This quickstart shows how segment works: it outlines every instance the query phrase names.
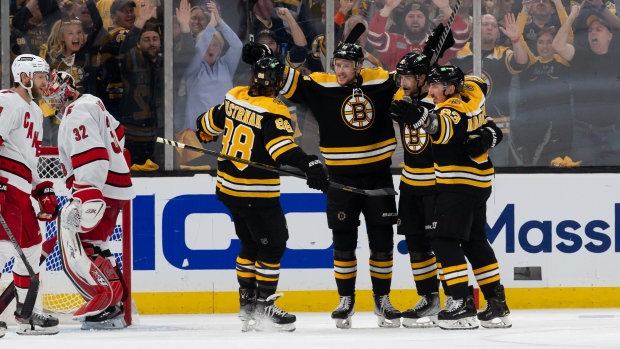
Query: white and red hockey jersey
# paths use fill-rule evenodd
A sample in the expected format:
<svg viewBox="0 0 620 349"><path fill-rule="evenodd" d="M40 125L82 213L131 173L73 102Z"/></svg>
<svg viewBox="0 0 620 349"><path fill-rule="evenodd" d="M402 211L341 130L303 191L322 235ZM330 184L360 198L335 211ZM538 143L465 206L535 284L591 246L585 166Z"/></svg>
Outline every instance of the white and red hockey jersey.
<svg viewBox="0 0 620 349"><path fill-rule="evenodd" d="M58 139L59 154L67 188L78 186L92 186L99 189L104 197L120 200L129 200L135 197L129 168L123 154L124 142L124 134L122 126L105 108L102 101L97 97L87 94L83 94L67 107L59 128Z"/></svg>
<svg viewBox="0 0 620 349"><path fill-rule="evenodd" d="M17 93L11 90L0 90L0 135L2 142L0 149L0 176L8 179L9 184L28 194L42 181L37 173L38 151L41 145L43 134L43 114L38 105L32 100L29 104Z"/></svg>

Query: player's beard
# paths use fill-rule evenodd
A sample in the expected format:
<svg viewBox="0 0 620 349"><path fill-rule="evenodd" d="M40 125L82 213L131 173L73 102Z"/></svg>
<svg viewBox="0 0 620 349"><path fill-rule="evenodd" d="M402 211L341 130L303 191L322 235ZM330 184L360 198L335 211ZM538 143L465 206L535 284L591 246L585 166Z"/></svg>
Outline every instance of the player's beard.
<svg viewBox="0 0 620 349"><path fill-rule="evenodd" d="M41 99L42 97L42 93L40 89L38 87L34 86L31 88L31 92L33 99Z"/></svg>

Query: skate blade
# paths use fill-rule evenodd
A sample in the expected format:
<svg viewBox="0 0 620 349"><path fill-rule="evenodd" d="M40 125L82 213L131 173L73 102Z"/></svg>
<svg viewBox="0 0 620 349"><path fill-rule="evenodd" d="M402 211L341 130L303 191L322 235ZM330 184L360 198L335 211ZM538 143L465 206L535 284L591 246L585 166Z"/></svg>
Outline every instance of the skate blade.
<svg viewBox="0 0 620 349"><path fill-rule="evenodd" d="M29 324L19 324L16 330L16 334L21 335L29 335L33 336L48 335L55 335L59 333L58 326L44 327L33 326Z"/></svg>
<svg viewBox="0 0 620 349"><path fill-rule="evenodd" d="M441 329L448 330L469 330L478 329L479 327L478 323L475 316L471 316L473 317L468 317L460 319L454 320L438 320L438 325Z"/></svg>
<svg viewBox="0 0 620 349"><path fill-rule="evenodd" d="M255 330L259 332L293 332L296 328L295 323L287 324L276 324L270 321L257 321L254 327Z"/></svg>
<svg viewBox="0 0 620 349"><path fill-rule="evenodd" d="M480 323L483 328L494 329L500 329L511 328L512 324L508 316L503 317L495 318L489 321L485 321L481 320Z"/></svg>
<svg viewBox="0 0 620 349"><path fill-rule="evenodd" d="M118 317L116 318L107 320L100 322L95 322L83 321L81 328L83 330L113 330L122 329L128 327L123 317Z"/></svg>
<svg viewBox="0 0 620 349"><path fill-rule="evenodd" d="M378 326L384 328L396 328L400 327L401 323L400 318L392 319L387 319L383 316L378 316L377 321Z"/></svg>
<svg viewBox="0 0 620 349"><path fill-rule="evenodd" d="M410 328L433 328L438 326L437 324L438 320L437 319L437 315L433 315L435 316L422 317L418 319L406 318L402 318L402 323L403 327Z"/></svg>
<svg viewBox="0 0 620 349"><path fill-rule="evenodd" d="M344 329L350 329L352 325L352 321L351 317L349 317L345 319L335 319L335 323L337 328Z"/></svg>

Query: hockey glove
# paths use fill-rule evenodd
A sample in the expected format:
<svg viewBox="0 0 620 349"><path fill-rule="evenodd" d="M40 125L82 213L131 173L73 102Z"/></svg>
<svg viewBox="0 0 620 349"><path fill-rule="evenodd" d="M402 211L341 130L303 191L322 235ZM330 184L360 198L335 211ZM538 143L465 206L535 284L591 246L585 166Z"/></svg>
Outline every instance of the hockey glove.
<svg viewBox="0 0 620 349"><path fill-rule="evenodd" d="M53 186L53 183L49 181L45 181L36 186L36 188L32 192L32 196L39 202L40 211L37 215L37 218L41 221L50 222L56 219L59 210L58 203Z"/></svg>
<svg viewBox="0 0 620 349"><path fill-rule="evenodd" d="M392 101L389 111L392 119L400 123L404 123L413 129L420 129L426 122L428 118L428 109L422 106L401 100Z"/></svg>
<svg viewBox="0 0 620 349"><path fill-rule="evenodd" d="M5 204L6 200L6 195L8 179L3 177L0 177L0 212L2 212L2 210Z"/></svg>
<svg viewBox="0 0 620 349"><path fill-rule="evenodd" d="M455 44L455 41L451 30L448 31L448 34L442 46L443 47L438 48L439 43L441 35L442 35L445 29L445 25L441 22L433 31L426 41L425 46L423 52L427 57L431 58L435 52L439 49L440 50L438 56L439 58L443 57L444 53Z"/></svg>
<svg viewBox="0 0 620 349"><path fill-rule="evenodd" d="M213 136L207 133L203 126L203 119L207 117L208 117L208 112L204 113L197 118L196 122L197 128L196 135L200 142L206 144L217 141L219 137L217 135Z"/></svg>
<svg viewBox="0 0 620 349"><path fill-rule="evenodd" d="M325 193L329 186L329 184L326 172L321 162L316 155L308 155L306 159L299 165L299 168L306 173L307 180L307 184L309 188L319 190Z"/></svg>
<svg viewBox="0 0 620 349"><path fill-rule="evenodd" d="M259 43L251 42L244 45L242 51L242 60L246 63L252 65L261 58L266 57L272 56L273 54L271 50L267 45Z"/></svg>
<svg viewBox="0 0 620 349"><path fill-rule="evenodd" d="M465 151L470 157L475 158L480 156L487 152L492 146L493 142L493 134L488 130L484 129L476 133L472 134L469 139L465 143Z"/></svg>

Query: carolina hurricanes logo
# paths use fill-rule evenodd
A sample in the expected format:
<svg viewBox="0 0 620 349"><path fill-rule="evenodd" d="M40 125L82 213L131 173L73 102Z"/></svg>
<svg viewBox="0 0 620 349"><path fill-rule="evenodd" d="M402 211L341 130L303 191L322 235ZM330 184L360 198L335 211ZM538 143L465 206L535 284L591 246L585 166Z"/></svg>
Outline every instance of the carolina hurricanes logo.
<svg viewBox="0 0 620 349"><path fill-rule="evenodd" d="M375 120L375 112L374 107L370 99L360 93L355 93L347 98L343 104L341 112L343 119L348 126L355 130L363 130L369 128Z"/></svg>
<svg viewBox="0 0 620 349"><path fill-rule="evenodd" d="M426 147L430 140L427 133L423 129L413 130L415 129L410 129L408 125L404 125L403 143L408 152L412 154L418 154L422 152Z"/></svg>

